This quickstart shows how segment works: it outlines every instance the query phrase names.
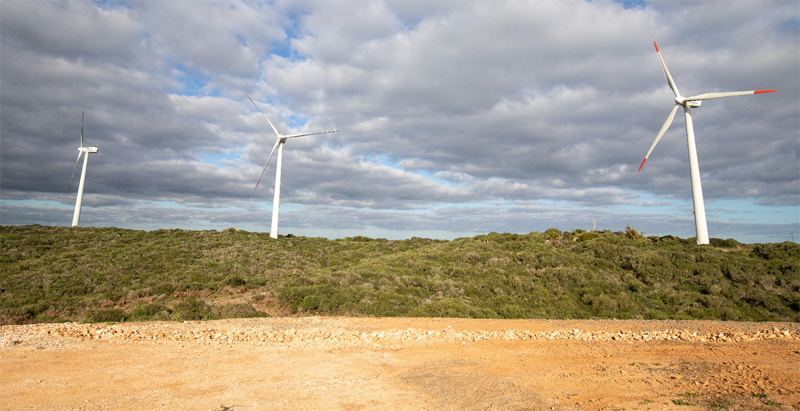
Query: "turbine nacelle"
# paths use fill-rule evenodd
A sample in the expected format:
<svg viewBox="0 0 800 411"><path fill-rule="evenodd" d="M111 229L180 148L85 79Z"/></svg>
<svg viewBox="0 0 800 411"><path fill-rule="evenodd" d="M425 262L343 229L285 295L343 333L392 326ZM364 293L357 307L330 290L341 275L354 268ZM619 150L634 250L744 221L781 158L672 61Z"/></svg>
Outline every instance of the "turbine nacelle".
<svg viewBox="0 0 800 411"><path fill-rule="evenodd" d="M701 106L701 101L697 100L688 100L688 99L681 96L679 96L675 98L675 100L676 104L680 105L680 106L692 108L697 108Z"/></svg>
<svg viewBox="0 0 800 411"><path fill-rule="evenodd" d="M94 147L80 147L78 148L79 152L84 153L97 153L98 151L98 147L96 146Z"/></svg>

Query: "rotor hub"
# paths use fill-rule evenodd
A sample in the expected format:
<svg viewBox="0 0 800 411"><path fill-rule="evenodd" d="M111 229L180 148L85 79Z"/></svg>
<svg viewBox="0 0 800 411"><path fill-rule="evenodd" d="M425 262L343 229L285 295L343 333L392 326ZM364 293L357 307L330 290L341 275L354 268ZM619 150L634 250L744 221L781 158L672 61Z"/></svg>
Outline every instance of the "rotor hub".
<svg viewBox="0 0 800 411"><path fill-rule="evenodd" d="M701 103L701 101L697 100L685 100L687 99L681 96L679 96L675 98L675 102L679 105L684 106L682 107L695 108L700 107Z"/></svg>

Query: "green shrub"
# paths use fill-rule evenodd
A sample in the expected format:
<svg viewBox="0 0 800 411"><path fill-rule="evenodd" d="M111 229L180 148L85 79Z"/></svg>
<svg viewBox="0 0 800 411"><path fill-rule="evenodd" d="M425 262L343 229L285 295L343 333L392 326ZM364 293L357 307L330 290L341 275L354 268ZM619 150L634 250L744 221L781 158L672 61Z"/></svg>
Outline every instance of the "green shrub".
<svg viewBox="0 0 800 411"><path fill-rule="evenodd" d="M233 303L212 307L209 314L206 317L206 319L217 319L242 318L269 317L266 313L258 311L250 304L240 303Z"/></svg>
<svg viewBox="0 0 800 411"><path fill-rule="evenodd" d="M556 240L560 239L562 235L561 231L555 228L549 228L544 232L546 239L551 240Z"/></svg>
<svg viewBox="0 0 800 411"><path fill-rule="evenodd" d="M496 312L486 309L475 309L471 308L462 301L458 299L454 299L446 298L418 306L409 312L409 316L414 317L438 317L461 318L501 318Z"/></svg>
<svg viewBox="0 0 800 411"><path fill-rule="evenodd" d="M85 314L85 322L123 322L130 317L124 310L115 308L110 309L94 309L88 310Z"/></svg>
<svg viewBox="0 0 800 411"><path fill-rule="evenodd" d="M666 313L660 310L652 309L653 310L649 310L645 317L645 319L652 320L665 320L669 319L669 318Z"/></svg>
<svg viewBox="0 0 800 411"><path fill-rule="evenodd" d="M168 283L163 283L165 284L160 284L152 288L153 294L154 295L171 295L175 290L176 292L177 288L174 284Z"/></svg>
<svg viewBox="0 0 800 411"><path fill-rule="evenodd" d="M30 312L23 308L12 307L10 308L6 308L0 309L0 325L6 325L25 324L33 322L34 316Z"/></svg>
<svg viewBox="0 0 800 411"><path fill-rule="evenodd" d="M739 247L740 243L734 239L730 238L726 240L721 239L717 238L710 238L709 241L710 244L715 247L726 248L734 248Z"/></svg>
<svg viewBox="0 0 800 411"><path fill-rule="evenodd" d="M201 320L208 314L210 310L205 301L199 299L194 296L190 296L185 300L177 304L173 307L173 315L176 319L184 321L190 321Z"/></svg>
<svg viewBox="0 0 800 411"><path fill-rule="evenodd" d="M631 225L627 225L625 236L629 239L636 240L641 238L641 234L634 229L629 226Z"/></svg>
<svg viewBox="0 0 800 411"><path fill-rule="evenodd" d="M133 318L143 320L165 320L169 319L172 310L163 304L155 303L146 303L138 306L133 311Z"/></svg>
<svg viewBox="0 0 800 411"><path fill-rule="evenodd" d="M246 284L246 281L240 277L235 275L231 276L228 276L223 282L223 284L228 286L235 287L242 286Z"/></svg>
<svg viewBox="0 0 800 411"><path fill-rule="evenodd" d="M199 291L204 289L208 287L201 283L196 281L192 281L192 282L187 283L182 289L186 291Z"/></svg>

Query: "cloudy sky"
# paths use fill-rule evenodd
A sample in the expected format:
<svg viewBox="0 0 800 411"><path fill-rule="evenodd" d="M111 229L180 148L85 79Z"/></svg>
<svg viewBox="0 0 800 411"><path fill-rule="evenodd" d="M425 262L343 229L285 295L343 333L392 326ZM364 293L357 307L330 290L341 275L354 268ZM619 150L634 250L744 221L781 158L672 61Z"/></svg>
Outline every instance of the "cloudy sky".
<svg viewBox="0 0 800 411"><path fill-rule="evenodd" d="M796 1L273 1L2 1L0 7L0 225L70 225L80 167L70 193L67 189L78 152L82 111L86 145L100 147L90 157L80 225L151 229L166 228L269 231L276 161L272 160L257 191L254 186L276 139L274 133L246 96L253 98L282 134L334 130L338 133L291 139L284 146L279 233L334 238L359 235L390 238L428 237L450 239L495 231L524 233L552 228L624 230L627 224L648 234L695 236L684 119L680 114L639 173L637 169L674 103L653 46L655 40L682 94L777 88L777 93L712 100L693 111L699 161L711 237L751 242L777 242L800 238L800 4Z"/></svg>

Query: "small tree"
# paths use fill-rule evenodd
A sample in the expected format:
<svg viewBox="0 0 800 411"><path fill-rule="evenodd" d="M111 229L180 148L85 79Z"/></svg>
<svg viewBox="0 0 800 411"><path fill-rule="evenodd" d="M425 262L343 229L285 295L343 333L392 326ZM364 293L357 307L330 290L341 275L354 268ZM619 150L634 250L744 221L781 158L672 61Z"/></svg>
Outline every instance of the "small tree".
<svg viewBox="0 0 800 411"><path fill-rule="evenodd" d="M548 242L553 243L559 243L562 235L561 231L555 228L550 228L545 231L545 237Z"/></svg>
<svg viewBox="0 0 800 411"><path fill-rule="evenodd" d="M626 233L625 234L627 238L635 240L641 238L640 234L634 229L629 225L627 225Z"/></svg>

